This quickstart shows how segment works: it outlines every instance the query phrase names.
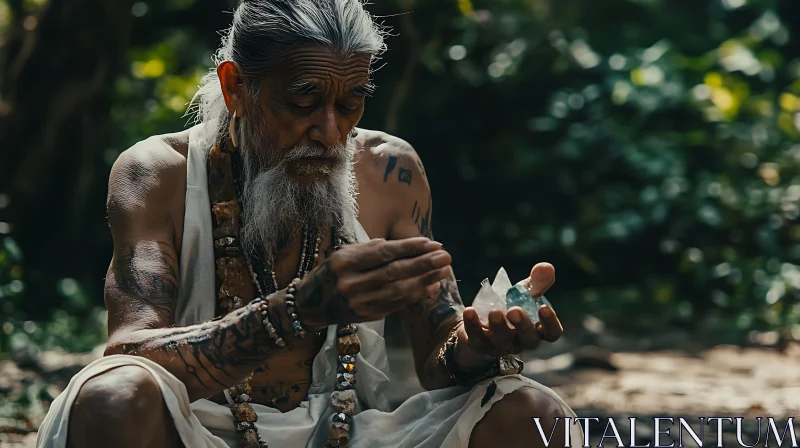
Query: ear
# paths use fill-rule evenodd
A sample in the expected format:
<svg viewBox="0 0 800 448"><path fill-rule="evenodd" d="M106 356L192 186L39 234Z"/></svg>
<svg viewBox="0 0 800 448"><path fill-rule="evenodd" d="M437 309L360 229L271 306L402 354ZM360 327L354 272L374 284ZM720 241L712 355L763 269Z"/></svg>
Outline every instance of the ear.
<svg viewBox="0 0 800 448"><path fill-rule="evenodd" d="M246 89L241 68L236 62L230 61L224 61L217 66L217 73L227 108L230 114L236 113L237 117L243 117L246 113L245 101Z"/></svg>

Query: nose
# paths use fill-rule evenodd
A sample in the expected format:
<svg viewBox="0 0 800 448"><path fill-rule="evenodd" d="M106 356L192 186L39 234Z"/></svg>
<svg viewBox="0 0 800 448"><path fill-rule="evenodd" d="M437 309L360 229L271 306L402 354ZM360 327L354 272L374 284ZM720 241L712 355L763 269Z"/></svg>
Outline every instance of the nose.
<svg viewBox="0 0 800 448"><path fill-rule="evenodd" d="M315 141L321 144L326 148L329 148L339 143L341 138L341 134L338 127L335 110L332 108L325 108L318 116L317 122L312 126L309 133L309 137Z"/></svg>

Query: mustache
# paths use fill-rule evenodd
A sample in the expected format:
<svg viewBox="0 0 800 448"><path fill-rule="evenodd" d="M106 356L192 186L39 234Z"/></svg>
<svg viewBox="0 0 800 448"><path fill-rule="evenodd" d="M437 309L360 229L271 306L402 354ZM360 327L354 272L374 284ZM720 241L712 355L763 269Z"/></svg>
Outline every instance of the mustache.
<svg viewBox="0 0 800 448"><path fill-rule="evenodd" d="M337 144L327 148L321 146L301 145L297 145L293 147L285 153L282 158L282 162L286 163L305 158L328 158L333 159L336 161L343 161L347 158L349 150L347 145L341 144Z"/></svg>

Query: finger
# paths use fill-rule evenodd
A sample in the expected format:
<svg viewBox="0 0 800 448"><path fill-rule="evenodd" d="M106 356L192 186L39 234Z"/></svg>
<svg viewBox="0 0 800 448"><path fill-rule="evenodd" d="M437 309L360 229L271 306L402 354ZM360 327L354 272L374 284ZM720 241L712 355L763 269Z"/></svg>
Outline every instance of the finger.
<svg viewBox="0 0 800 448"><path fill-rule="evenodd" d="M429 272L411 278L400 280L384 285L379 286L373 289L381 292L382 301L389 302L401 302L406 306L417 301L429 297L428 288L438 284L442 280L449 277L452 271L449 266Z"/></svg>
<svg viewBox="0 0 800 448"><path fill-rule="evenodd" d="M408 306L409 301L399 289L395 286L366 291L352 296L347 300L348 307L357 315L364 318L363 321L367 322L381 319Z"/></svg>
<svg viewBox="0 0 800 448"><path fill-rule="evenodd" d="M432 295L431 291L434 287L438 291L440 280L449 276L450 267L442 268L411 279L395 282L355 294L349 295L348 306L359 316L363 316L365 321L372 321L380 319L390 314L401 310L416 302Z"/></svg>
<svg viewBox="0 0 800 448"><path fill-rule="evenodd" d="M463 313L464 327L468 337L468 344L473 351L491 356L500 356L501 354L493 345L489 339L477 313L474 309L468 306Z"/></svg>
<svg viewBox="0 0 800 448"><path fill-rule="evenodd" d="M352 286L354 292L364 291L378 288L396 281L402 280L422 275L445 267L450 265L452 259L449 253L443 250L438 250L415 257L397 260L391 262L377 269L371 270L357 276L352 280L354 284Z"/></svg>
<svg viewBox="0 0 800 448"><path fill-rule="evenodd" d="M520 307L513 307L508 311L507 316L509 321L515 327L517 336L520 342L525 349L535 349L540 345L541 337L533 323Z"/></svg>
<svg viewBox="0 0 800 448"><path fill-rule="evenodd" d="M526 286L532 298L536 298L540 297L555 283L555 269L551 263L537 263L532 269Z"/></svg>
<svg viewBox="0 0 800 448"><path fill-rule="evenodd" d="M516 336L508 324L503 311L495 310L489 313L489 324L490 334L489 338L494 347L505 353L516 353L515 349L518 344L515 344Z"/></svg>
<svg viewBox="0 0 800 448"><path fill-rule="evenodd" d="M414 257L443 248L441 244L424 237L415 237L400 240L382 241L367 244L360 247L355 251L351 261L353 269L362 271L373 269L398 259Z"/></svg>
<svg viewBox="0 0 800 448"><path fill-rule="evenodd" d="M558 340L563 333L563 328L554 310L549 305L541 306L538 311L541 325L541 330L540 334L542 339L548 342L554 342Z"/></svg>
<svg viewBox="0 0 800 448"><path fill-rule="evenodd" d="M437 296L441 293L442 287L441 282L430 284L426 289L427 294L426 297L432 297Z"/></svg>
<svg viewBox="0 0 800 448"><path fill-rule="evenodd" d="M361 317L364 322L379 320L406 307L408 303L404 300L399 300L392 297L388 297L384 291L378 290L374 290L363 293L351 298L347 301L349 307L354 313Z"/></svg>

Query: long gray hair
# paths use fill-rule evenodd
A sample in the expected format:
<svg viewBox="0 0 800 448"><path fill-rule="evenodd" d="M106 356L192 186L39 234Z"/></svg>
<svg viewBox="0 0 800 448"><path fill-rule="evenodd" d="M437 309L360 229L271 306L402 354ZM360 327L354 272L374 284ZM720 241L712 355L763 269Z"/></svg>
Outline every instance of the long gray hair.
<svg viewBox="0 0 800 448"><path fill-rule="evenodd" d="M214 67L202 78L199 90L192 99L188 113L195 116L195 122L212 123L217 127L217 141L221 141L227 134L229 116L215 67L224 61L229 60L239 64L249 92L253 97L258 93L263 77L275 72L285 54L292 49L305 45L323 45L344 56L369 54L374 62L385 50L384 38L387 32L383 26L376 23L372 16L366 11L362 0L243 0L234 12L232 25L223 36L222 43L214 57Z"/></svg>
<svg viewBox="0 0 800 448"><path fill-rule="evenodd" d="M302 189L290 179L285 170L286 164L294 158L318 155L320 148L300 146L281 152L275 151L264 123L255 117L241 121L238 127L240 149L244 164L242 181L244 213L240 238L243 249L251 253L261 246L271 253L286 245L302 227L321 229L328 225L338 227L339 236L353 241L357 211L353 165L354 140L349 137L347 144L325 149L327 155L336 157L337 163L330 167L319 167L327 172L327 180ZM223 37L221 46L214 56L215 67L226 60L236 62L240 67L248 95L245 101L257 110L256 100L263 78L276 72L287 53L301 46L322 45L345 57L368 54L373 61L385 50L384 39L386 32L364 9L362 0L245 0L235 9L232 26ZM192 101L189 112L195 114L195 120L208 126L208 131L218 145L228 137L230 120L216 68L212 68L203 78L199 89ZM260 115L255 110L251 117Z"/></svg>

